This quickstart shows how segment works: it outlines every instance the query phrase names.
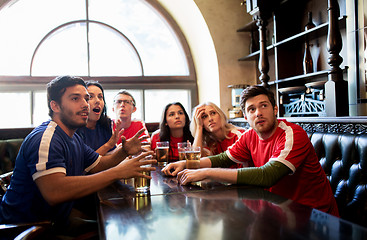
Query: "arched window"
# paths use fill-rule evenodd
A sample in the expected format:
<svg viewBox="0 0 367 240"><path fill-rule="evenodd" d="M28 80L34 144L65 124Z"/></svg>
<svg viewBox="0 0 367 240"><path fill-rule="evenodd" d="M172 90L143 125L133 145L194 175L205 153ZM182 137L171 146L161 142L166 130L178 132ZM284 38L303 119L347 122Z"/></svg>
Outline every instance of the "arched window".
<svg viewBox="0 0 367 240"><path fill-rule="evenodd" d="M16 0L7 2L0 8L0 100L19 99L28 102L21 105L28 110L15 112L15 106L8 105L9 119L0 119L0 127L13 127L37 124L46 119L48 110L45 100L45 84L57 75L74 75L83 77L85 80L92 79L100 81L106 90L107 106L111 108L113 95L121 88L127 88L138 100L138 110L135 117L151 121L159 121L164 106L171 101L181 101L188 112L191 110L191 105L195 104L197 94L196 79L192 58L185 38L173 19L159 4L156 0L65 0L61 1L41 0ZM25 119L16 126L8 120L16 118ZM109 115L113 118L113 113L109 110Z"/></svg>

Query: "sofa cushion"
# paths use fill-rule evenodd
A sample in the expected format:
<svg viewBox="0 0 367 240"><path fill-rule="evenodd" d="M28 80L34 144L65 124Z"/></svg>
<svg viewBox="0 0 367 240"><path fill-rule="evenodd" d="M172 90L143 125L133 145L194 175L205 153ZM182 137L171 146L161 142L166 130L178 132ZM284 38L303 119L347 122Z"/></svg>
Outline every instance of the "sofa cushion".
<svg viewBox="0 0 367 240"><path fill-rule="evenodd" d="M347 133L340 134L332 133L316 133L311 134L311 141L319 158L320 163L324 170L329 180L335 197L338 204L340 215L343 218L362 225L367 226L367 192L366 188L367 180L367 134L355 134L355 135Z"/></svg>
<svg viewBox="0 0 367 240"><path fill-rule="evenodd" d="M24 139L9 139L7 140L0 140L0 175L9 172L13 170L15 163L16 158L21 145Z"/></svg>

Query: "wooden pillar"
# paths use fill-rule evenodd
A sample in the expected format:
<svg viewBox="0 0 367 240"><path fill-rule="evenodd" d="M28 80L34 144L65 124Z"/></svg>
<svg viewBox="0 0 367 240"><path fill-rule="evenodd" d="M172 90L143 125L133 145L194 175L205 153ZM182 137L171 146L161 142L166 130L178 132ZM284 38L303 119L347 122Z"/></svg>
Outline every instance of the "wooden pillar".
<svg viewBox="0 0 367 240"><path fill-rule="evenodd" d="M259 61L258 66L260 73L259 79L264 87L269 88L268 82L270 78L268 74L269 70L269 65L266 42L267 37L266 34L267 20L258 15L258 16L255 17L256 25L258 26L259 36L260 52L259 57Z"/></svg>
<svg viewBox="0 0 367 240"><path fill-rule="evenodd" d="M326 115L330 117L343 116L349 116L348 90L348 85L347 81L343 80L343 72L339 65L343 62L343 58L339 54L342 48L342 40L340 32L338 20L340 13L339 5L337 0L328 0L328 14L329 22L327 40L327 48L330 55L328 59L328 63L331 67L328 74L328 80L325 85L325 107Z"/></svg>
<svg viewBox="0 0 367 240"><path fill-rule="evenodd" d="M266 37L267 20L272 16L272 12L278 3L279 2L274 0L268 1L270 0L247 0L246 2L247 8L247 12L252 15L255 22L258 28L259 34L259 57L258 68L260 73L259 80L261 81L261 85L265 87L269 88L269 83L270 78L268 74L269 70L269 65L267 49L266 43L267 35Z"/></svg>

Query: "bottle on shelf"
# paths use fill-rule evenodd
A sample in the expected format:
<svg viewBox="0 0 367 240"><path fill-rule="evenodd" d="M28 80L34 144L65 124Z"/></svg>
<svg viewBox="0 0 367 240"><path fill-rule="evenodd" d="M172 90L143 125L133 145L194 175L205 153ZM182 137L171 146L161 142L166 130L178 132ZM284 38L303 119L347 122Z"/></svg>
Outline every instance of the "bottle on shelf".
<svg viewBox="0 0 367 240"><path fill-rule="evenodd" d="M306 41L305 44L304 56L303 61L303 70L304 74L312 73L313 71L313 62L310 50L310 46L308 41Z"/></svg>
<svg viewBox="0 0 367 240"><path fill-rule="evenodd" d="M315 27L315 25L312 20L312 12L308 12L308 21L306 25L305 26L305 30L309 30Z"/></svg>

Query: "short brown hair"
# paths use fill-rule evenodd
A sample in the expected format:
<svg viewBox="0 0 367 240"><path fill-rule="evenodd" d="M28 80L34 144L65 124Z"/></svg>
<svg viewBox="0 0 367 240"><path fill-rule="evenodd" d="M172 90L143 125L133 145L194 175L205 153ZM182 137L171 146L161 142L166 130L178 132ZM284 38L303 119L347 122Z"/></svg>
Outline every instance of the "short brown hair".
<svg viewBox="0 0 367 240"><path fill-rule="evenodd" d="M71 87L77 85L81 85L85 87L87 89L86 84L83 79L79 77L66 75L67 76L59 76L50 81L47 85L47 98L49 111L49 115L52 119L54 113L50 105L51 101L54 101L61 105L61 99L66 90L66 88Z"/></svg>
<svg viewBox="0 0 367 240"><path fill-rule="evenodd" d="M131 97L133 102L133 106L136 106L136 102L134 98L131 93L130 93L125 89L120 89L118 93L115 95L114 99L119 95L126 95ZM115 103L115 100L114 101Z"/></svg>
<svg viewBox="0 0 367 240"><path fill-rule="evenodd" d="M276 106L275 100L273 92L269 91L269 90L262 86L253 85L255 86L250 86L243 90L241 94L241 101L240 105L243 112L245 113L245 106L246 102L248 99L262 94L267 96L273 108Z"/></svg>

